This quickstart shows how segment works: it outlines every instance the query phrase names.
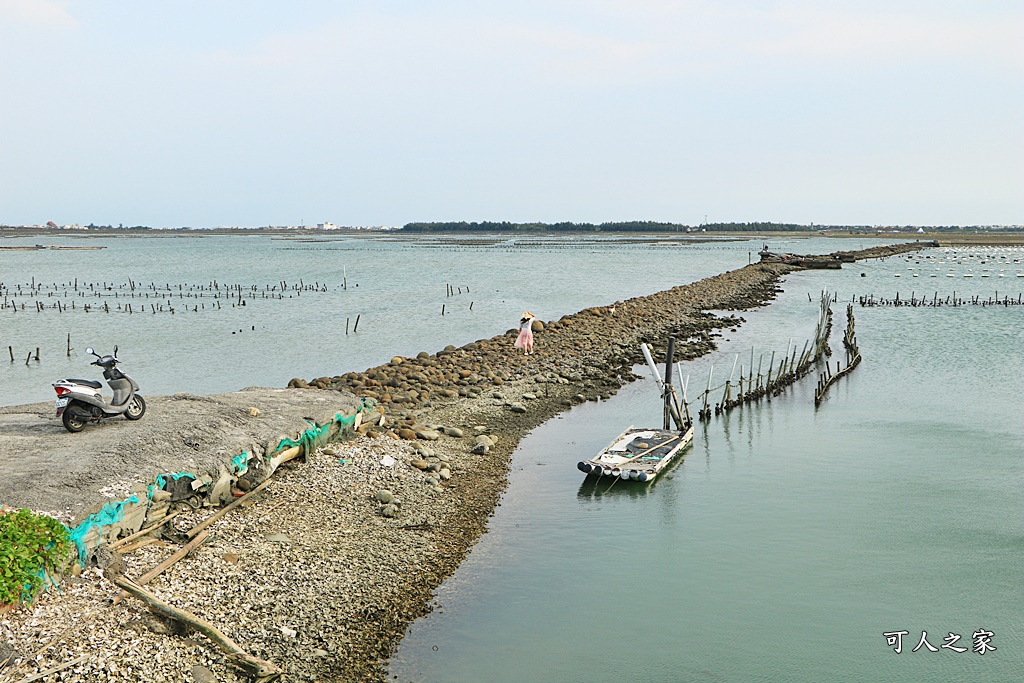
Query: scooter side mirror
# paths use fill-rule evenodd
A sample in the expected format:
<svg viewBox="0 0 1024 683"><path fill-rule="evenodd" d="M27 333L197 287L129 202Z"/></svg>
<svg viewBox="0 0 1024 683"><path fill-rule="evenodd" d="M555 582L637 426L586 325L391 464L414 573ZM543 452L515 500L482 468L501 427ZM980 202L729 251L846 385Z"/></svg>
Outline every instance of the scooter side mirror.
<svg viewBox="0 0 1024 683"><path fill-rule="evenodd" d="M94 349L92 347L88 347L87 349L86 347L86 353L91 355L95 355Z"/></svg>

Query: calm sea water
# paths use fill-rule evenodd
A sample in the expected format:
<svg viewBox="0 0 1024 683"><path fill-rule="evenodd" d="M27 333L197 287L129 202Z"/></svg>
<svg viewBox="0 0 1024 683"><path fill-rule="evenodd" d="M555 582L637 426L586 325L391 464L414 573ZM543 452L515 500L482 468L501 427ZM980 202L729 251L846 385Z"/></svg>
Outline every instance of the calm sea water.
<svg viewBox="0 0 1024 683"><path fill-rule="evenodd" d="M814 409L812 377L775 400L737 410L700 428L687 458L653 486L585 485L574 463L596 452L629 424L654 424L661 418L657 392L650 379L635 383L605 403L581 405L533 431L514 454L511 484L485 535L453 577L436 592L437 611L413 624L391 666L397 681L1016 681L1024 667L1024 621L1019 597L1024 578L1024 444L1020 389L1023 367L1021 309L855 309L864 362ZM787 277L784 296L766 309L744 314L748 321L713 355L685 365L693 386L704 384L710 366L727 375L737 352L746 365L753 345L759 355L811 335L820 289L836 291L842 301L860 293L887 296L934 291L1017 294L1020 250L960 252L951 264L942 250L930 250L931 259L894 259ZM976 631L990 631L997 650L980 655L972 650ZM839 304L832 347L840 352L846 306ZM882 634L906 630L899 655ZM964 653L941 647L956 633ZM938 653L919 645L923 631Z"/></svg>
<svg viewBox="0 0 1024 683"><path fill-rule="evenodd" d="M117 345L124 369L138 381L144 394L215 393L251 386L283 386L293 377L309 378L365 369L388 361L393 355L409 355L490 337L516 326L527 308L544 321L581 309L654 292L741 266L762 246L757 240L694 243L657 237L412 239L396 237L339 237L326 241L281 240L264 236L109 238L42 237L3 240L3 246L26 245L103 246L103 250L0 251L0 292L18 303L19 311L0 308L0 406L46 400L52 396L51 382L66 376L92 376L85 347L107 352ZM832 251L849 243L819 238L778 242L779 247L805 252ZM236 297L211 298L236 284L257 297L238 307ZM45 286L38 298L25 296L32 284ZM214 287L218 290L195 291L202 298L189 298L190 287ZM285 281L284 299L263 298L264 294L280 295L280 282ZM52 306L58 301L75 309L60 313ZM39 347L40 361L24 362ZM311 283L318 291L294 291ZM131 302L133 313L116 312ZM49 307L37 314L36 300ZM162 305L165 312L150 313L151 307ZM67 356L67 335L75 351ZM102 313L104 303L115 313Z"/></svg>
<svg viewBox="0 0 1024 683"><path fill-rule="evenodd" d="M855 308L864 362L814 409L812 377L771 401L745 407L700 428L686 459L650 487L588 487L575 467L630 424L653 424L661 417L656 391L649 379L634 383L606 402L581 405L533 431L515 452L509 488L485 535L453 577L436 592L440 609L412 626L390 671L399 681L974 681L1015 680L1024 668L1024 626L1018 594L1024 579L1024 433L1019 397L1023 308ZM126 367L149 393L222 391L368 367L391 357L495 335L512 326L526 307L544 319L683 283L742 265L760 241L696 244L531 240L524 244L356 239L309 243L255 237L93 240L108 250L0 252L0 279L6 287L71 279L112 282L271 285L281 280L326 283L327 291L210 310L169 314L66 313L0 310L0 350L15 346L17 361L0 363L3 403L49 399L49 382L67 374L90 375L81 348L119 345ZM714 364L717 385L740 353L740 364L811 336L820 290L838 292L833 349L840 353L846 300L858 294L1014 295L1024 289L1020 250L936 251L787 277L784 295L723 338L720 351L684 366L693 395ZM771 246L806 253L834 251L837 241L814 238ZM914 650L924 633L935 648L952 632L968 652ZM974 654L972 634L990 630L995 651ZM882 633L904 630L902 654L894 653ZM41 361L25 367L24 354L40 345ZM68 360L64 344L70 331L77 352ZM447 282L470 292L445 296ZM359 334L343 330L360 313Z"/></svg>

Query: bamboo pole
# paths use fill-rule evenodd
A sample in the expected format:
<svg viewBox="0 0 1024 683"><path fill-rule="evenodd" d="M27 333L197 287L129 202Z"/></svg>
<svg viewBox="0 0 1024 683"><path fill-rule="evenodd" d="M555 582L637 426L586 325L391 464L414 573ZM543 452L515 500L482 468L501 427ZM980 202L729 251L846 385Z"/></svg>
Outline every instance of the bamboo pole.
<svg viewBox="0 0 1024 683"><path fill-rule="evenodd" d="M160 521L148 527L126 537L117 540L109 544L110 549L115 549L124 545L138 538L148 534L160 528L172 519L180 514L183 510L179 510L166 516Z"/></svg>
<svg viewBox="0 0 1024 683"><path fill-rule="evenodd" d="M201 522L187 533L187 537L191 539L203 530L219 519L230 510L238 506L244 501L251 499L254 495L268 486L273 480L269 478L248 492L243 496L239 497L210 516Z"/></svg>
<svg viewBox="0 0 1024 683"><path fill-rule="evenodd" d="M138 585L145 585L161 574L168 568L179 561L187 555L193 550L207 540L209 532L203 531L181 548L137 580ZM121 603L126 593L122 590L112 598L111 604L115 605Z"/></svg>

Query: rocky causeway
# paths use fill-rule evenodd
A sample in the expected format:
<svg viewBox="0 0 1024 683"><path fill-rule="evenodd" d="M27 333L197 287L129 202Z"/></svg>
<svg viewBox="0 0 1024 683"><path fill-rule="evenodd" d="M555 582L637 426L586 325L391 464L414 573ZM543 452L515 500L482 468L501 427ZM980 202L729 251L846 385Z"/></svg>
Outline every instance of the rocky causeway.
<svg viewBox="0 0 1024 683"><path fill-rule="evenodd" d="M576 403L607 398L632 379L641 341L663 350L666 337L675 336L681 358L696 358L713 349L720 329L742 323L737 313L772 301L781 277L800 268L778 262L753 265L651 295L589 309L536 326L536 353L528 356L513 347L515 329L457 348L392 360L376 368L329 377L292 380L289 389L249 389L224 395L152 397L146 418L136 423L114 420L79 434L66 434L47 403L0 409L0 504L50 512L70 524L96 505L152 480L153 472L208 468L262 434L289 433L365 396L381 407L348 441L323 447L278 469L265 489L209 526L209 538L147 586L163 600L209 621L253 655L282 667L285 681L384 681L387 661L411 621L431 611L431 591L453 572L482 533L505 488L511 454L527 432ZM117 589L97 566L62 576L59 589L0 616L0 683L18 681L63 665L48 681L251 681L206 637L153 613L132 597L113 604ZM140 576L180 548L186 531L211 512L183 507L162 533L131 544L123 555L128 576ZM856 252L856 258L887 256L925 246L912 243Z"/></svg>

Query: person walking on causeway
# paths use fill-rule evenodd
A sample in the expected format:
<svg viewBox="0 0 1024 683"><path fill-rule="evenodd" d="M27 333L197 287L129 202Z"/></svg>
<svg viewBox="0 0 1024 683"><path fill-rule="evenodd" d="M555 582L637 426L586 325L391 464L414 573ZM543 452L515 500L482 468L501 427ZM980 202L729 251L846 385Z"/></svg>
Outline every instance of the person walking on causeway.
<svg viewBox="0 0 1024 683"><path fill-rule="evenodd" d="M517 348L522 348L527 355L533 354L533 339L532 324L536 317L530 311L525 311L520 321L518 337L513 345Z"/></svg>

